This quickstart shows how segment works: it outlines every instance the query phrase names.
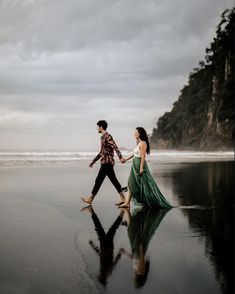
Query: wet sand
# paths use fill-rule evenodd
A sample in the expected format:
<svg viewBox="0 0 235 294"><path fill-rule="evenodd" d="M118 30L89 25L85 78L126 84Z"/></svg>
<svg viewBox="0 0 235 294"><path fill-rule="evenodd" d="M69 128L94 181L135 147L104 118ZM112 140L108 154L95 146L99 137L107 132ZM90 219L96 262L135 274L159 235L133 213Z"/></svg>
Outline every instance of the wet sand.
<svg viewBox="0 0 235 294"><path fill-rule="evenodd" d="M234 208L234 187L233 182L234 162L211 162L178 164L150 162L149 166L162 193L176 207L162 215L157 211L150 214L131 209L132 225L126 225L126 214L122 213L114 204L118 199L117 193L107 178L93 203L93 211L80 211L85 205L79 197L89 195L99 168L99 163L92 169L88 168L88 161L84 160L74 164L0 168L0 230L1 234L0 251L0 294L13 293L45 293L105 293L124 293L136 293L137 288L139 293L216 293L233 293L234 254L233 250ZM138 245L141 239L132 240L140 230L135 231L137 227L145 226L142 237L146 239L145 250L145 257L149 262L149 268L144 278L137 281L132 258L127 253L134 253L133 248ZM116 173L122 185L126 185L130 164L123 165L116 163ZM106 234L111 227L112 234L111 238L102 242L102 227ZM153 220L159 218L158 224L153 224Z"/></svg>

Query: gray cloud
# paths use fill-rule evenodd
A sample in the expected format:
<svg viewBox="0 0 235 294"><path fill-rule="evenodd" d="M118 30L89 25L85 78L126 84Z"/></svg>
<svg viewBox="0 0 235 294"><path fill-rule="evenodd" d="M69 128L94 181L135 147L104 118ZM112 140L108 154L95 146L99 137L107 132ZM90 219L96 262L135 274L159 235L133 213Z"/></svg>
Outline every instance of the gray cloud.
<svg viewBox="0 0 235 294"><path fill-rule="evenodd" d="M215 0L189 2L185 0L174 1L152 0L141 1L133 0L71 1L55 0L50 1L42 0L1 0L0 5L0 128L2 135L0 139L1 148L34 148L38 146L42 148L90 148L98 142L94 132L96 121L102 117L110 121L110 127L124 147L132 144L129 137L136 125L143 125L150 133L158 118L166 111L169 111L173 102L177 99L180 90L187 81L188 74L204 57L206 48L213 37L222 12L226 8L231 8L234 3L230 0L223 1Z"/></svg>

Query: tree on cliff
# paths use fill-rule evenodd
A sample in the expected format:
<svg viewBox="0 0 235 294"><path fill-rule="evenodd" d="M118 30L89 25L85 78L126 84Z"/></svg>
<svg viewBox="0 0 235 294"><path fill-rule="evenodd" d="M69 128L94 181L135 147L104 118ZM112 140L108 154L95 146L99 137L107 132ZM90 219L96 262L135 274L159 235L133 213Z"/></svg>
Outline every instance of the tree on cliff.
<svg viewBox="0 0 235 294"><path fill-rule="evenodd" d="M157 128L153 129L151 140L152 147L169 148L182 148L208 150L223 149L232 148L233 144L234 128L234 31L235 8L229 10L225 10L221 16L221 20L216 29L216 35L206 51L205 61L199 61L199 66L192 71L189 75L188 84L184 86L180 93L178 100L174 103L171 111L164 114L157 122Z"/></svg>

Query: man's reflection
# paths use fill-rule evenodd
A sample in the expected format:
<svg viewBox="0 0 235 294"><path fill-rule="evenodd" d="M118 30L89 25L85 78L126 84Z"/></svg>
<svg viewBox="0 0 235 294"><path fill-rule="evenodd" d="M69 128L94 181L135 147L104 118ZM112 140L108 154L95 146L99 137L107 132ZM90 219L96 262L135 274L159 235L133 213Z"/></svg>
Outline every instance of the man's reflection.
<svg viewBox="0 0 235 294"><path fill-rule="evenodd" d="M113 253L114 249L114 245L113 241L115 233L122 221L124 213L124 210L121 210L120 213L106 234L92 206L90 205L83 208L82 211L86 211L90 213L95 227L95 231L97 232L99 242L100 242L99 246L95 245L95 244L91 239L89 242L90 245L98 255L100 258L100 269L99 280L104 286L106 285L108 276L110 276L114 268L117 264L121 256L121 248L115 258Z"/></svg>
<svg viewBox="0 0 235 294"><path fill-rule="evenodd" d="M125 255L132 260L133 267L135 274L135 284L136 288L141 288L146 283L150 264L149 260L146 256L147 249L150 241L156 230L160 224L166 214L170 209L145 208L139 211L137 209L131 216L130 210L127 208L124 209L127 228L131 249L131 253L129 253L124 249L120 252Z"/></svg>

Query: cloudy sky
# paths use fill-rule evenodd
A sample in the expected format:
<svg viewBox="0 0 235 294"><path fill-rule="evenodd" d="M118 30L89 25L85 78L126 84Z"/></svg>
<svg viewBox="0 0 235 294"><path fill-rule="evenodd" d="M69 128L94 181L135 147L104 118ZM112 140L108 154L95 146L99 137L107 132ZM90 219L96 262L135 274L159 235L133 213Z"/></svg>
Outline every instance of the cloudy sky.
<svg viewBox="0 0 235 294"><path fill-rule="evenodd" d="M150 133L161 115L166 111L170 111L173 103L177 99L180 90L187 82L190 71L198 65L198 61L204 59L205 49L213 39L216 26L224 9L233 7L233 0L199 0L195 1L181 0L20 0L0 0L0 150L64 150L93 151L99 149L99 136L96 132L96 122L100 119L107 119L110 131L120 147L132 148L135 144L133 134L136 126L143 126Z"/></svg>

